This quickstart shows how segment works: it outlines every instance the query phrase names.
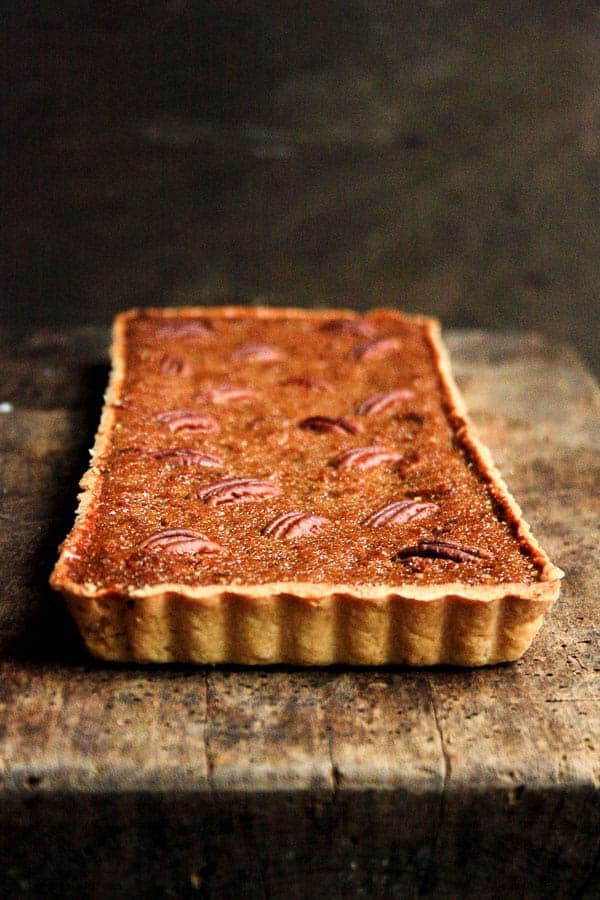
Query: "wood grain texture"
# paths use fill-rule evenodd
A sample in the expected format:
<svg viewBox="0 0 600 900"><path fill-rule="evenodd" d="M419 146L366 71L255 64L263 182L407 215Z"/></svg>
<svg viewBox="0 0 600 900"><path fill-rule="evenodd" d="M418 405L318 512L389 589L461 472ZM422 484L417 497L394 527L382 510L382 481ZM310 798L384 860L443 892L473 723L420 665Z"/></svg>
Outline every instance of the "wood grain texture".
<svg viewBox="0 0 600 900"><path fill-rule="evenodd" d="M528 654L516 664L477 671L336 668L324 670L103 666L88 660L61 603L45 586L58 544L70 526L77 487L96 424L106 373L104 330L37 333L24 344L4 346L8 361L0 402L13 404L0 418L2 590L0 704L0 888L4 896L113 896L116 877L129 896L229 896L258 897L596 897L600 890L600 587L597 566L600 479L598 394L584 367L569 353L534 336L465 332L447 336L457 377L479 429L540 540L567 575L560 600Z"/></svg>

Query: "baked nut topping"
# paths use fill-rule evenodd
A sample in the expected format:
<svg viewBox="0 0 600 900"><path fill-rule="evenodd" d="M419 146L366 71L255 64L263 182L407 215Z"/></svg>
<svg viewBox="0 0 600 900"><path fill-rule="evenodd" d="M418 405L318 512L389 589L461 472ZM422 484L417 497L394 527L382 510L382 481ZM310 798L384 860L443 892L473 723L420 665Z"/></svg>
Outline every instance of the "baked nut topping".
<svg viewBox="0 0 600 900"><path fill-rule="evenodd" d="M140 549L156 552L164 552L179 554L211 554L224 552L224 548L204 535L189 529L169 529L153 534L140 544Z"/></svg>
<svg viewBox="0 0 600 900"><path fill-rule="evenodd" d="M402 341L396 337L387 337L365 342L360 344L353 348L352 355L355 360L360 361L367 361L379 359L386 357L402 349Z"/></svg>
<svg viewBox="0 0 600 900"><path fill-rule="evenodd" d="M365 520L365 524L371 527L377 528L387 525L399 525L413 520L425 518L441 508L435 503L431 502L421 502L414 500L403 500L401 501L391 502L372 514Z"/></svg>
<svg viewBox="0 0 600 900"><path fill-rule="evenodd" d="M357 413L365 416L377 415L399 407L405 405L406 401L414 398L414 391L407 389L400 389L392 391L379 393L372 396L363 401L357 408Z"/></svg>
<svg viewBox="0 0 600 900"><path fill-rule="evenodd" d="M492 559L492 553L488 550L463 544L448 540L436 540L432 539L420 541L415 545L403 547L397 554L397 559L405 559L413 557L427 557L445 559L460 563L465 562L471 562L477 559Z"/></svg>
<svg viewBox="0 0 600 900"><path fill-rule="evenodd" d="M177 465L197 466L209 468L223 468L223 462L222 458L214 454L191 448L171 448L169 449L151 451L150 455L155 459L168 461Z"/></svg>
<svg viewBox="0 0 600 900"><path fill-rule="evenodd" d="M369 469L375 466L397 462L402 459L403 454L396 451L392 451L380 446L368 446L346 450L339 454L331 460L331 465L342 470L347 469Z"/></svg>
<svg viewBox="0 0 600 900"><path fill-rule="evenodd" d="M207 320L202 319L194 320L173 320L166 320L158 325L157 330L157 338L162 340L195 341L201 339L212 338L212 324Z"/></svg>
<svg viewBox="0 0 600 900"><path fill-rule="evenodd" d="M346 335L364 337L371 337L375 334L375 329L369 322L355 318L337 318L322 324L319 329L323 333L334 335Z"/></svg>
<svg viewBox="0 0 600 900"><path fill-rule="evenodd" d="M171 432L176 433L180 431L187 430L205 432L212 432L220 430L217 420L213 416L204 414L189 410L169 410L156 415L156 420L167 427Z"/></svg>
<svg viewBox="0 0 600 900"><path fill-rule="evenodd" d="M360 430L358 425L343 417L333 418L325 416L310 416L298 423L300 428L316 432L346 434L355 434Z"/></svg>
<svg viewBox="0 0 600 900"><path fill-rule="evenodd" d="M198 498L203 500L210 506L215 506L226 503L240 503L251 502L280 494L282 490L276 485L268 481L249 478L237 478L233 477L216 482L201 490L198 494Z"/></svg>
<svg viewBox="0 0 600 900"><path fill-rule="evenodd" d="M325 527L330 524L330 520L323 516L311 515L296 511L292 511L279 516L269 523L263 530L264 535L273 537L279 539L292 539L318 533Z"/></svg>
<svg viewBox="0 0 600 900"><path fill-rule="evenodd" d="M291 377L280 382L281 386L295 386L315 391L333 392L334 388L331 383L319 378L312 378L304 376Z"/></svg>
<svg viewBox="0 0 600 900"><path fill-rule="evenodd" d="M160 358L159 365L160 370L163 375L178 376L185 376L189 375L191 370L188 362L187 361L174 356L172 354L166 353Z"/></svg>

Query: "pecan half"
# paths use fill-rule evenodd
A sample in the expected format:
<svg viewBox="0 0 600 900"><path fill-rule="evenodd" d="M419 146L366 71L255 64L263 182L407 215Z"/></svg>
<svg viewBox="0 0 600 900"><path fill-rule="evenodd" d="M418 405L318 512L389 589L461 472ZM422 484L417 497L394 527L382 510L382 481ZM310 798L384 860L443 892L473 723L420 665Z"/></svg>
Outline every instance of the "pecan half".
<svg viewBox="0 0 600 900"><path fill-rule="evenodd" d="M204 391L197 395L196 400L205 401L215 404L227 404L232 402L252 400L258 397L258 392L249 387L230 385L221 385Z"/></svg>
<svg viewBox="0 0 600 900"><path fill-rule="evenodd" d="M325 416L311 416L299 422L298 427L316 432L323 433L356 434L359 430L359 426L347 419L342 417L338 418L333 418Z"/></svg>
<svg viewBox="0 0 600 900"><path fill-rule="evenodd" d="M212 416L188 410L170 410L159 414L155 417L158 422L165 425L171 432L176 433L182 430L188 430L204 432L214 432L219 430L219 426L216 420Z"/></svg>
<svg viewBox="0 0 600 900"><path fill-rule="evenodd" d="M371 396L362 402L357 408L357 413L361 415L369 416L378 414L401 406L405 401L414 397L414 392L409 389L399 389L389 392L381 392Z"/></svg>
<svg viewBox="0 0 600 900"><path fill-rule="evenodd" d="M375 330L372 324L360 319L342 318L333 319L321 325L319 331L326 333L337 335L342 335L361 336L367 338L373 337Z"/></svg>
<svg viewBox="0 0 600 900"><path fill-rule="evenodd" d="M439 506L431 502L421 502L414 500L401 500L403 501L392 502L381 508L365 519L364 524L368 526L376 528L386 525L394 525L403 524L409 521L414 520L422 519L439 510Z"/></svg>
<svg viewBox="0 0 600 900"><path fill-rule="evenodd" d="M296 386L311 390L328 392L332 392L334 389L332 384L323 379L300 376L292 377L280 382L280 386Z"/></svg>
<svg viewBox="0 0 600 900"><path fill-rule="evenodd" d="M244 360L256 362L272 362L280 360L283 356L282 351L272 345L266 344L246 344L238 349L233 355L234 359Z"/></svg>
<svg viewBox="0 0 600 900"><path fill-rule="evenodd" d="M401 559L413 557L422 557L441 558L456 562L471 562L480 559L491 559L492 555L488 550L448 540L431 539L420 541L414 545L404 547L397 553L396 558Z"/></svg>
<svg viewBox="0 0 600 900"><path fill-rule="evenodd" d="M269 481L250 478L240 478L232 477L211 484L201 490L198 494L198 498L205 501L210 506L216 506L224 503L243 502L252 502L280 494L282 488Z"/></svg>
<svg viewBox="0 0 600 900"><path fill-rule="evenodd" d="M224 552L224 548L201 533L188 529L168 529L153 534L140 544L138 548L155 552L167 551L168 553L193 555L198 554L214 554Z"/></svg>
<svg viewBox="0 0 600 900"><path fill-rule="evenodd" d="M368 446L366 447L355 448L344 451L331 460L330 464L337 468L344 469L356 468L359 469L367 469L381 464L397 462L403 457L400 452L392 451L380 446Z"/></svg>
<svg viewBox="0 0 600 900"><path fill-rule="evenodd" d="M159 367L162 374L172 376L185 376L190 374L191 369L189 363L185 360L176 357L168 353L164 353L159 362Z"/></svg>
<svg viewBox="0 0 600 900"><path fill-rule="evenodd" d="M402 343L400 339L396 337L388 337L365 342L354 347L352 355L355 360L360 361L375 360L386 356L401 349Z"/></svg>
<svg viewBox="0 0 600 900"><path fill-rule="evenodd" d="M266 536L270 536L279 539L292 539L309 535L315 534L331 523L329 519L323 516L307 514L296 511L292 511L281 515L274 519L264 528L262 533Z"/></svg>
<svg viewBox="0 0 600 900"><path fill-rule="evenodd" d="M212 337L212 324L207 320L201 320L185 321L176 320L172 321L166 321L157 326L157 336L167 339L186 339L205 338Z"/></svg>
<svg viewBox="0 0 600 900"><path fill-rule="evenodd" d="M193 465L210 468L223 468L223 460L219 457L213 454L194 449L180 448L172 448L174 449L157 450L150 453L152 457L158 460L164 460L180 465Z"/></svg>

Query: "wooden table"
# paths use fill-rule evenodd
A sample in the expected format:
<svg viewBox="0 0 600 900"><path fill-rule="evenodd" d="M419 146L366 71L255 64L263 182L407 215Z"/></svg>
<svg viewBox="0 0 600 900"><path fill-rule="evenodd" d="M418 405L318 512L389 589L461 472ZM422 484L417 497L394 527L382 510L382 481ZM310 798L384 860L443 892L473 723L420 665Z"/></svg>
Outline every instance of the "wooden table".
<svg viewBox="0 0 600 900"><path fill-rule="evenodd" d="M87 658L59 600L45 587L57 545L71 525L78 477L85 468L106 378L106 332L96 329L36 333L18 347L5 334L0 423L3 504L0 516L2 559L0 726L1 827L0 832L0 894L11 897L246 897L250 898L421 897L574 897L600 896L600 694L598 536L600 523L598 393L575 356L532 335L456 331L447 335L456 372L475 421L544 546L567 573L561 598L527 656L516 664L480 670L330 669L152 668L100 665Z"/></svg>

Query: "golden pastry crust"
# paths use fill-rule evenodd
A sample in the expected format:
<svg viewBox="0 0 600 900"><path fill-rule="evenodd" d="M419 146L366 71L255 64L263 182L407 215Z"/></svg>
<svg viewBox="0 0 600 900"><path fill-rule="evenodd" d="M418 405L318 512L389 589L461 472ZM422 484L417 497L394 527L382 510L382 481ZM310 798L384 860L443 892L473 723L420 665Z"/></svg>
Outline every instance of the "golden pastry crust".
<svg viewBox="0 0 600 900"><path fill-rule="evenodd" d="M63 593L90 651L101 659L170 662L324 665L338 663L369 665L396 663L415 665L451 664L471 666L514 660L528 648L548 609L557 598L563 573L553 565L536 542L485 447L477 439L452 376L437 322L431 319L405 316L388 310L374 310L364 318L349 310L310 311L291 309L222 307L127 311L116 318L112 351L113 367L89 470L84 477L75 526L65 541L51 579L52 586ZM473 468L534 575L516 579L483 580L461 577L461 565L443 563L448 576L427 583L428 574L403 579L401 571L388 581L364 583L270 577L261 583L178 581L163 578L111 584L104 578L95 579L75 573L84 546L93 546L103 479L101 461L110 455L115 439L118 415L123 416L130 324L141 319L170 324L201 319L212 323L250 322L259 336L262 322L298 321L317 326L336 320L359 323L377 321L377 317L418 329L429 348L441 404L458 450ZM378 351L376 339L356 344L355 359ZM381 531L373 528L369 538L375 548ZM378 342L390 344L389 336Z"/></svg>

